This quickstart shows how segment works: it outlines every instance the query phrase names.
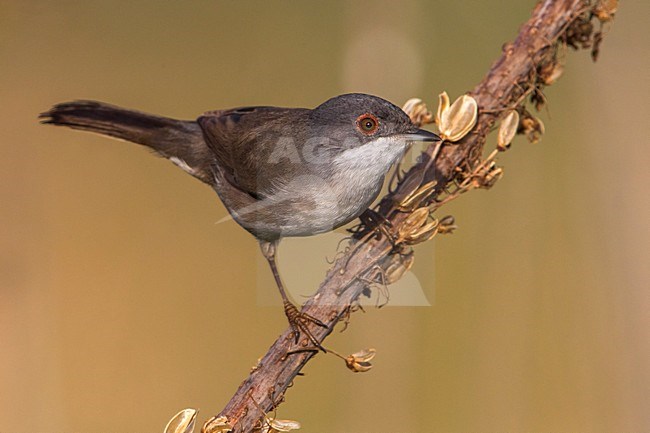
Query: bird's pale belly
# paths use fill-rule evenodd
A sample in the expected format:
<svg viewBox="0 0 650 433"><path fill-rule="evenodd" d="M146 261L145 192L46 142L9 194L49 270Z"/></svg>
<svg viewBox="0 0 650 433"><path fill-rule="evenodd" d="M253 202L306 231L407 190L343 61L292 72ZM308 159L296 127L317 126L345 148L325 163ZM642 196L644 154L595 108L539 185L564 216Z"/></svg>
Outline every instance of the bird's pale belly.
<svg viewBox="0 0 650 433"><path fill-rule="evenodd" d="M256 204L253 209L239 209L233 213L234 219L246 229L260 239L272 240L284 237L296 237L309 236L333 230L355 219L370 206L377 196L383 184L381 180L377 181L353 185L349 185L345 188L335 187L322 183L316 185L312 182L302 185L301 190L293 189L281 194L263 199ZM319 188L316 193L313 188Z"/></svg>

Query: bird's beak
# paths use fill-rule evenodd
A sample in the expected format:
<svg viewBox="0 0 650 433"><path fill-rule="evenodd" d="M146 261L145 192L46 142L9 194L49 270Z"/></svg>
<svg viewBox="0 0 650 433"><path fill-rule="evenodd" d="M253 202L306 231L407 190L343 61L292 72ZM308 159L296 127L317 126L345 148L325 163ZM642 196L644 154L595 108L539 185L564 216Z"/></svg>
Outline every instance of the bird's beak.
<svg viewBox="0 0 650 433"><path fill-rule="evenodd" d="M427 142L432 142L441 141L441 138L437 134L421 129L417 129L415 132L403 135L403 138L408 141Z"/></svg>

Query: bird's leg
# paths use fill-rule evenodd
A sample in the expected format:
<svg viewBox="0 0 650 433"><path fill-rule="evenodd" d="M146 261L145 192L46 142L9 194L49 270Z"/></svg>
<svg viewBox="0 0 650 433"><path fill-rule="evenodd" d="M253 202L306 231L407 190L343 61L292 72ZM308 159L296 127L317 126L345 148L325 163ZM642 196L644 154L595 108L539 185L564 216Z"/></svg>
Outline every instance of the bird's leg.
<svg viewBox="0 0 650 433"><path fill-rule="evenodd" d="M309 329L308 324L310 322L327 329L327 325L320 320L306 313L300 311L289 299L279 274L275 259L277 246L280 240L268 241L259 240L262 253L268 262L279 290L283 301L284 310L290 325L294 331L296 344L298 342L300 333L304 333L309 339L313 345L324 352L327 352L320 343L314 336Z"/></svg>

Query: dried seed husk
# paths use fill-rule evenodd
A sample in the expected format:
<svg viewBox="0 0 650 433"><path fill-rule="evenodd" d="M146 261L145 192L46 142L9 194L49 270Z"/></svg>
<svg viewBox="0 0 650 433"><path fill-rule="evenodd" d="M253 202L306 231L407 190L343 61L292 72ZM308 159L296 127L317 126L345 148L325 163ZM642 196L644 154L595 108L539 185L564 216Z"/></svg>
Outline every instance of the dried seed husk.
<svg viewBox="0 0 650 433"><path fill-rule="evenodd" d="M528 114L523 117L520 122L519 127L517 132L525 135L528 140L532 143L536 143L540 141L545 129L542 121L538 118Z"/></svg>
<svg viewBox="0 0 650 433"><path fill-rule="evenodd" d="M302 427L298 421L290 420L282 420L270 418L267 418L267 421L273 431L282 432L288 432L288 431L300 429Z"/></svg>
<svg viewBox="0 0 650 433"><path fill-rule="evenodd" d="M390 256L390 262L384 272L385 280L385 284L389 285L398 281L412 267L414 260L414 251L412 250L405 254L398 253Z"/></svg>
<svg viewBox="0 0 650 433"><path fill-rule="evenodd" d="M372 368L372 364L370 362L374 357L376 353L376 350L372 348L368 348L350 355L346 359L346 366L351 370L355 372L367 372Z"/></svg>
<svg viewBox="0 0 650 433"><path fill-rule="evenodd" d="M202 433L227 433L232 431L232 427L228 424L228 418L225 416L217 416L219 417L214 417L205 424L202 430Z"/></svg>
<svg viewBox="0 0 650 433"><path fill-rule="evenodd" d="M512 141L517 131L519 123L519 113L515 110L511 110L504 118L501 122L498 132L497 139L497 147L500 151L504 151L509 148Z"/></svg>
<svg viewBox="0 0 650 433"><path fill-rule="evenodd" d="M450 100L448 95L446 91L443 91L438 97L438 105L435 120L436 125L441 125L442 113L448 110L450 104Z"/></svg>
<svg viewBox="0 0 650 433"><path fill-rule="evenodd" d="M478 106L476 100L472 97L468 95L462 95L447 109L443 110L440 114L440 119L439 128L441 136L448 141L454 142L459 140L466 135L475 125L477 121L478 111Z"/></svg>
<svg viewBox="0 0 650 433"><path fill-rule="evenodd" d="M452 215L448 215L444 217L439 221L437 233L444 234L452 233L454 231L453 230L457 229L457 225L455 225L455 219Z"/></svg>
<svg viewBox="0 0 650 433"><path fill-rule="evenodd" d="M438 221L434 220L424 225L420 228L414 231L407 236L405 240L408 244L415 244L420 243L426 241L430 239L437 233L438 227Z"/></svg>
<svg viewBox="0 0 650 433"><path fill-rule="evenodd" d="M436 181L431 181L415 190L409 194L406 198L402 200L399 204L400 209L404 210L408 210L419 205L421 201L433 192L437 183Z"/></svg>
<svg viewBox="0 0 650 433"><path fill-rule="evenodd" d="M602 22L606 22L612 20L618 8L618 0L601 0L594 6L593 11L594 15Z"/></svg>
<svg viewBox="0 0 650 433"><path fill-rule="evenodd" d="M398 232L400 239L406 239L410 234L415 232L423 226L426 222L429 214L429 210L425 207L417 209L406 218L399 228Z"/></svg>
<svg viewBox="0 0 650 433"><path fill-rule="evenodd" d="M187 408L179 412L171 418L165 427L164 433L192 433L195 425L197 410L191 408Z"/></svg>
<svg viewBox="0 0 650 433"><path fill-rule="evenodd" d="M425 124L432 123L434 120L434 116L429 110L427 106L421 99L417 98L412 98L407 101L402 108L402 109L409 117L414 124L418 126L421 126Z"/></svg>

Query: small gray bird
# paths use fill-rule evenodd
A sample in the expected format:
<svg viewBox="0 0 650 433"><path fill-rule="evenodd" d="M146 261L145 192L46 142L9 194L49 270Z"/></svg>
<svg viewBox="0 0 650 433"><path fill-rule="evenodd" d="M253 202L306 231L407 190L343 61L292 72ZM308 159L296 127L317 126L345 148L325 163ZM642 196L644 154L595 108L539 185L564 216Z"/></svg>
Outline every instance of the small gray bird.
<svg viewBox="0 0 650 433"><path fill-rule="evenodd" d="M440 141L438 136L415 126L400 108L381 98L364 94L346 94L332 98L313 109L270 107L245 107L207 112L194 121L182 121L126 109L95 101L75 101L58 104L40 116L42 123L60 125L110 136L147 146L214 189L235 221L257 238L271 269L283 300L284 309L297 341L301 331L318 347L323 348L307 327L309 322L325 327L322 320L300 312L288 298L275 262L276 249L281 238L289 236L307 236L332 230L345 224L360 216L378 196L388 170L404 153L409 143L415 141Z"/></svg>

